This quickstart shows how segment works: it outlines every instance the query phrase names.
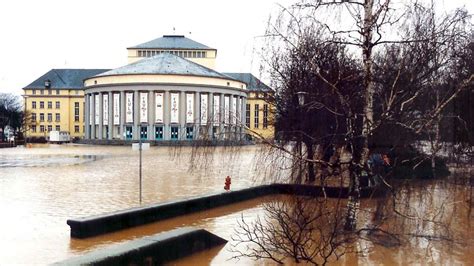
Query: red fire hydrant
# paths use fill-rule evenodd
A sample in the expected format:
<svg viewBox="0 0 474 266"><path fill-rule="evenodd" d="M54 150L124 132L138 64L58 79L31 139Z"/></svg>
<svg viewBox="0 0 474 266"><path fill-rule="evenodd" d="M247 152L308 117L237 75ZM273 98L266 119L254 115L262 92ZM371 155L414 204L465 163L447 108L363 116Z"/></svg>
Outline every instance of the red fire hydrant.
<svg viewBox="0 0 474 266"><path fill-rule="evenodd" d="M230 190L231 180L230 176L227 176L225 179L225 184L224 188L226 191Z"/></svg>

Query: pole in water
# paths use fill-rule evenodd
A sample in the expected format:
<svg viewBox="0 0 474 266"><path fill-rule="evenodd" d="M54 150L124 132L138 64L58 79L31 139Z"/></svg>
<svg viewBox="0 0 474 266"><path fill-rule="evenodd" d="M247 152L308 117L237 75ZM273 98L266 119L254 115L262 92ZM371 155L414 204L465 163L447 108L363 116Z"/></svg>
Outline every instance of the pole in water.
<svg viewBox="0 0 474 266"><path fill-rule="evenodd" d="M140 135L139 137L139 198L140 206L142 203L142 140Z"/></svg>

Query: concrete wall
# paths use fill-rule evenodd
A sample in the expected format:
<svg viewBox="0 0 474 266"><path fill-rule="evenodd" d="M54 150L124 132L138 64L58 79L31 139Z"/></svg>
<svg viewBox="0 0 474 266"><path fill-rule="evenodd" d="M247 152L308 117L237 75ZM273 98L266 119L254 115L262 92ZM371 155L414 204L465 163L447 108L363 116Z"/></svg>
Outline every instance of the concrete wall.
<svg viewBox="0 0 474 266"><path fill-rule="evenodd" d="M87 254L54 264L55 265L158 265L211 248L217 246L225 244L227 241L205 230L189 227L185 227L147 237L91 252Z"/></svg>
<svg viewBox="0 0 474 266"><path fill-rule="evenodd" d="M233 191L213 194L164 203L128 209L101 215L68 220L67 223L71 229L71 237L78 238L85 238L116 231L162 220L222 206L272 194L283 194L298 195L318 197L323 195L322 187L307 185L279 184L272 184L270 185L265 185ZM334 188L326 187L325 192L327 197L340 198L346 198L348 194L347 188ZM370 194L372 190L361 190L361 197L366 197Z"/></svg>

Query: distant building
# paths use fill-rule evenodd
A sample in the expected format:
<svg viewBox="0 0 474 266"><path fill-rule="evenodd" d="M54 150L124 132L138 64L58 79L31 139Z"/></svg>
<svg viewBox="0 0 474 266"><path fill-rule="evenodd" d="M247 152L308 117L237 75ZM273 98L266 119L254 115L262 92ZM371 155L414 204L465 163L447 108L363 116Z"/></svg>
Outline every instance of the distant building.
<svg viewBox="0 0 474 266"><path fill-rule="evenodd" d="M38 78L30 84L23 88L24 105L27 112L30 113L31 123L26 133L26 138L43 138L47 139L50 131L68 131L73 138L83 138L84 134L84 93L83 80L88 77L107 71L106 69L52 69L45 74Z"/></svg>
<svg viewBox="0 0 474 266"><path fill-rule="evenodd" d="M222 140L233 138L241 138L245 133L242 125L247 124L251 130L267 137L273 135L271 108L264 100L264 96L272 93L271 89L249 73L220 73L214 70L217 50L189 39L181 35L166 35L162 37L127 49L129 64L113 70L101 69L53 69L24 88L26 110L32 113L32 123L26 137L44 137L52 130L69 132L72 138L79 137L94 141L114 140L125 141L142 139L150 141L207 139ZM245 123L252 119L251 124Z"/></svg>
<svg viewBox="0 0 474 266"><path fill-rule="evenodd" d="M274 108L273 103L274 91L260 80L250 73L222 73L228 76L232 77L247 84L247 99L245 117L244 123L246 127L250 129L249 134L250 136L257 134L261 137L268 138L274 138Z"/></svg>

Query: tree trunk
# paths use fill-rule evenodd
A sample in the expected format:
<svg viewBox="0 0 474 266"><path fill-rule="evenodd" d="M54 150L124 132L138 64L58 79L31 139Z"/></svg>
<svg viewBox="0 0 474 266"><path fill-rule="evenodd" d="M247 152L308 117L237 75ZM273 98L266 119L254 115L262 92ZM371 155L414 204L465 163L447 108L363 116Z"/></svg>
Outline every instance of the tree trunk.
<svg viewBox="0 0 474 266"><path fill-rule="evenodd" d="M313 162L307 162L308 180L309 183L314 183L316 179L314 164ZM313 145L307 142L305 143L307 150L307 159L312 160L314 159L314 153L315 153Z"/></svg>
<svg viewBox="0 0 474 266"><path fill-rule="evenodd" d="M364 16L362 34L363 43L362 47L364 71L364 111L363 124L361 138L361 150L356 150L356 152L360 152L359 161L359 165L366 167L369 155L369 137L371 133L373 124L373 104L374 86L372 74L372 50L373 12L374 0L366 0L364 4ZM360 172L356 169L352 168L349 190L349 196L347 208L347 213L345 225L345 230L352 231L356 229L357 221L358 208L360 204Z"/></svg>

